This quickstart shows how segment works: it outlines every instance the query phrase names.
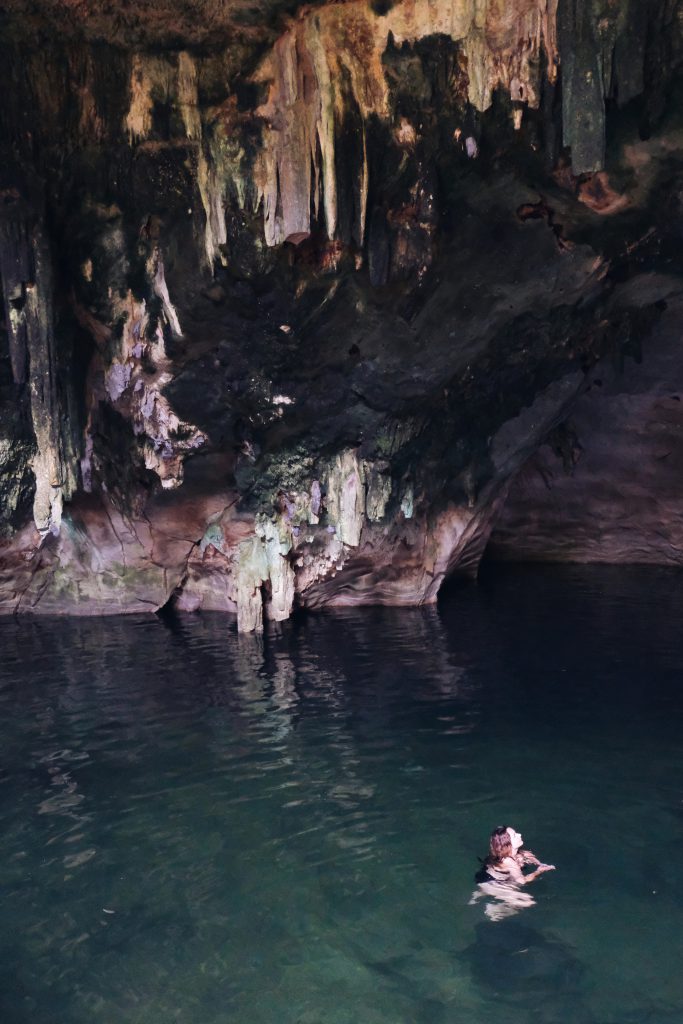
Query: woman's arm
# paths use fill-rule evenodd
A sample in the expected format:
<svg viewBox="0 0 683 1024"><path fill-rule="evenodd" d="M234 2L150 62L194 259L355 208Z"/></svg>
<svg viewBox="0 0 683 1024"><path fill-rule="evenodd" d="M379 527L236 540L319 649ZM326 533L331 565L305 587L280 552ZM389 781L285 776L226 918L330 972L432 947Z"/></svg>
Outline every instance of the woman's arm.
<svg viewBox="0 0 683 1024"><path fill-rule="evenodd" d="M553 865L539 863L537 869L531 873L524 876L523 877L525 884L534 880L540 875L549 871L555 870L555 866Z"/></svg>
<svg viewBox="0 0 683 1024"><path fill-rule="evenodd" d="M538 862L538 867L532 873L525 875L522 871L517 861L514 857L508 857L503 860L502 864L504 868L508 873L510 878L515 884L524 885L534 880L541 874L555 869L553 865L542 864Z"/></svg>

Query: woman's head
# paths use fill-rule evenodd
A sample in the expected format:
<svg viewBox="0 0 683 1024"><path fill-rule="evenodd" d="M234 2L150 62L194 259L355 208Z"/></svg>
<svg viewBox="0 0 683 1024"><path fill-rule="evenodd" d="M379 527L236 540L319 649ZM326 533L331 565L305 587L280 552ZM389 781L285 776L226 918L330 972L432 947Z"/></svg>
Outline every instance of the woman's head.
<svg viewBox="0 0 683 1024"><path fill-rule="evenodd" d="M511 826L507 826L507 831L511 841L513 853L516 853L523 845L523 836Z"/></svg>
<svg viewBox="0 0 683 1024"><path fill-rule="evenodd" d="M499 826L491 833L489 846L490 856L492 860L498 862L511 855L513 851L511 838L507 826Z"/></svg>

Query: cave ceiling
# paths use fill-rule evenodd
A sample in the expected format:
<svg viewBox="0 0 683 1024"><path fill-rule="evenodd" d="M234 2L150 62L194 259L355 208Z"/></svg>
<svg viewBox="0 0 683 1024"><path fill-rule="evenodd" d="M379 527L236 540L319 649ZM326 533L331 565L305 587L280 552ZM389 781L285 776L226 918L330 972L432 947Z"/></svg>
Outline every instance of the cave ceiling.
<svg viewBox="0 0 683 1024"><path fill-rule="evenodd" d="M206 52L232 50L235 58L252 57L253 51L274 41L297 11L307 5L294 0L179 0L142 0L134 3L124 0L104 3L98 0L7 0L3 5L4 29L17 39L34 36L43 37L56 30L64 38L102 42L125 48L157 50L176 47L189 47Z"/></svg>
<svg viewBox="0 0 683 1024"><path fill-rule="evenodd" d="M454 572L474 573L491 534L501 555L539 557L679 562L679 379L683 391L683 364L677 345L683 262L683 2L673 0L410 0L321 4L227 2L7 2L0 17L4 56L0 71L0 265L3 313L0 343L0 610L80 613L207 608L235 611L244 631L286 618L298 607L371 602L417 604L435 600L442 581ZM555 501L551 459L563 467Z"/></svg>

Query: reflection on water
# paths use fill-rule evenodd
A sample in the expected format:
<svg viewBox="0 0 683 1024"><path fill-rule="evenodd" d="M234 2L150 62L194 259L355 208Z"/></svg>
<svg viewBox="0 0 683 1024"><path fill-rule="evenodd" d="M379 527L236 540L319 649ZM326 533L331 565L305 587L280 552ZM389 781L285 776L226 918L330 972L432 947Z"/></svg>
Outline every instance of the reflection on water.
<svg viewBox="0 0 683 1024"><path fill-rule="evenodd" d="M474 906L484 897L484 912L489 921L501 921L507 918L515 916L522 911L534 906L536 902L530 892L510 885L487 881L478 883L477 887L470 898L469 905Z"/></svg>
<svg viewBox="0 0 683 1024"><path fill-rule="evenodd" d="M4 871L0 908L0 1020L5 1024L190 1021L194 1024L474 1022L497 1018L505 1006L515 1024L615 1024L680 1020L683 1004L677 949L683 919L675 876L683 802L680 741L681 583L671 572L595 570L517 570L454 593L437 609L344 611L293 621L262 638L236 636L233 623L220 616L90 620L0 620L0 850ZM473 875L492 826L513 820L559 869L533 884L533 904L515 918L490 912L491 894L470 906Z"/></svg>

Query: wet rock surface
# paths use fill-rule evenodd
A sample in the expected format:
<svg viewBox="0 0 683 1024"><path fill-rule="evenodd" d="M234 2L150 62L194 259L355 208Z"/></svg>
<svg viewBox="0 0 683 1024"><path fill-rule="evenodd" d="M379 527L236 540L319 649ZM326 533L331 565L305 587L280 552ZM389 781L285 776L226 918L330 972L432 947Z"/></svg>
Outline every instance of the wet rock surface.
<svg viewBox="0 0 683 1024"><path fill-rule="evenodd" d="M236 3L175 5L162 29L163 4L140 10L137 22L94 3L73 7L61 38L48 38L55 6L13 0L0 23L8 44L0 78L14 101L0 110L0 251L4 321L0 340L0 610L90 614L174 606L231 610L244 631L286 618L298 607L375 602L413 604L434 600L445 577L474 573L494 529L493 551L508 556L679 562L676 393L683 363L675 342L683 269L681 244L683 19L681 5L528 0L499 4L399 2L381 9L355 1L303 10L273 5L263 23ZM563 512L554 510L547 486L557 454L570 475L553 484ZM631 455L638 449L656 467L636 474Z"/></svg>
<svg viewBox="0 0 683 1024"><path fill-rule="evenodd" d="M671 303L647 345L640 365L630 362L621 367L610 360L597 365L588 378L588 386L561 430L553 431L516 479L492 536L490 552L494 557L518 560L667 564L683 565L683 519L680 496L683 467L683 411L683 375L680 363L681 298Z"/></svg>

